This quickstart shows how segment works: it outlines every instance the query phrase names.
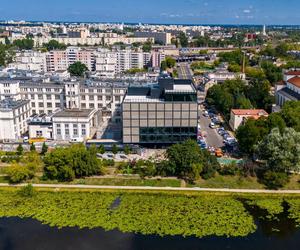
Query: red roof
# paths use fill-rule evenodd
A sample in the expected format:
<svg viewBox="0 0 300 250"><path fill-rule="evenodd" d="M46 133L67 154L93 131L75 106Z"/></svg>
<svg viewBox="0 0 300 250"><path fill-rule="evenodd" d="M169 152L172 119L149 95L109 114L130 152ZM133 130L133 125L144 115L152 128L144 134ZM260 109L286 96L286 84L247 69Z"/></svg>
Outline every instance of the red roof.
<svg viewBox="0 0 300 250"><path fill-rule="evenodd" d="M235 115L246 116L250 116L256 118L258 118L262 116L268 116L268 114L265 110L261 109L232 109L232 113Z"/></svg>
<svg viewBox="0 0 300 250"><path fill-rule="evenodd" d="M300 70L291 70L287 72L286 71L285 75L294 76L300 76Z"/></svg>
<svg viewBox="0 0 300 250"><path fill-rule="evenodd" d="M287 81L289 83L290 83L295 86L299 88L300 88L300 77L296 76L292 78Z"/></svg>

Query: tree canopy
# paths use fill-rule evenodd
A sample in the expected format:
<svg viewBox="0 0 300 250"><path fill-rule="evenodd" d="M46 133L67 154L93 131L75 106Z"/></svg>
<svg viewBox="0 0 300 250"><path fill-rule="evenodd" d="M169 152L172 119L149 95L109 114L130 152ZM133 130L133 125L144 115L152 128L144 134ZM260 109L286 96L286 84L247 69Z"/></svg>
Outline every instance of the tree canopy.
<svg viewBox="0 0 300 250"><path fill-rule="evenodd" d="M78 61L79 62L76 62L69 66L68 71L72 76L83 77L85 72L89 70L88 69L86 65Z"/></svg>

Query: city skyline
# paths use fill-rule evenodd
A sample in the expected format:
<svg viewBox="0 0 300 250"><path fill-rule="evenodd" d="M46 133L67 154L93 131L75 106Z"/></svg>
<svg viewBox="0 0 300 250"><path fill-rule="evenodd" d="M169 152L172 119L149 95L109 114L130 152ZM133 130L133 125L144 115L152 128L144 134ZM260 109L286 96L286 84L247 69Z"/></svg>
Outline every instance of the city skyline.
<svg viewBox="0 0 300 250"><path fill-rule="evenodd" d="M0 8L0 17L4 20L55 21L86 22L102 22L151 23L174 24L250 24L259 25L257 24L277 25L296 25L300 24L300 16L290 14L300 7L300 2L295 0L291 0L287 6L284 2L277 0L273 1L269 0L262 1L254 0L246 0L242 1L234 0L230 1L226 0L219 1L215 0L187 0L183 1L175 0L171 2L154 0L150 2L146 1L128 0L112 0L108 2L89 0L84 1L78 0L72 1L68 0L62 1L54 0L50 2L46 1L29 0L25 2L20 0L15 0L11 1L5 1Z"/></svg>

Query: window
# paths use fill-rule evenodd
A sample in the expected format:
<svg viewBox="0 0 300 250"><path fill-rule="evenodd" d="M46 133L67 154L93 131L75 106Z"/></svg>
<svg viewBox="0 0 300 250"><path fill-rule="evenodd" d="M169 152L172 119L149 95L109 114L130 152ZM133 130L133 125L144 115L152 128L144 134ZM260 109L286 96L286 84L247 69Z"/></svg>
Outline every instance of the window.
<svg viewBox="0 0 300 250"><path fill-rule="evenodd" d="M103 105L102 104L98 104L98 107L99 109L102 108Z"/></svg>
<svg viewBox="0 0 300 250"><path fill-rule="evenodd" d="M60 103L55 103L55 107L58 108L60 108Z"/></svg>
<svg viewBox="0 0 300 250"><path fill-rule="evenodd" d="M65 129L65 135L68 136L70 135L70 133L69 129Z"/></svg>
<svg viewBox="0 0 300 250"><path fill-rule="evenodd" d="M82 136L85 136L86 134L86 129L82 129Z"/></svg>
<svg viewBox="0 0 300 250"><path fill-rule="evenodd" d="M52 103L47 103L47 108L52 108Z"/></svg>
<svg viewBox="0 0 300 250"><path fill-rule="evenodd" d="M115 101L118 102L120 101L120 96L115 96Z"/></svg>
<svg viewBox="0 0 300 250"><path fill-rule="evenodd" d="M39 107L42 108L44 107L44 104L43 103L39 103Z"/></svg>
<svg viewBox="0 0 300 250"><path fill-rule="evenodd" d="M39 94L38 97L39 100L42 100L43 99L43 95L41 94Z"/></svg>
<svg viewBox="0 0 300 250"><path fill-rule="evenodd" d="M35 103L33 101L31 104L32 107L35 107Z"/></svg>
<svg viewBox="0 0 300 250"><path fill-rule="evenodd" d="M76 136L78 135L78 129L76 128L77 129L73 128L73 135Z"/></svg>
<svg viewBox="0 0 300 250"><path fill-rule="evenodd" d="M73 124L73 128L78 128L78 124Z"/></svg>
<svg viewBox="0 0 300 250"><path fill-rule="evenodd" d="M94 104L92 103L90 103L89 106L89 108L94 108Z"/></svg>
<svg viewBox="0 0 300 250"><path fill-rule="evenodd" d="M102 93L102 89L97 89L97 93Z"/></svg>
<svg viewBox="0 0 300 250"><path fill-rule="evenodd" d="M92 95L90 95L89 98L89 100L94 100L94 96Z"/></svg>
<svg viewBox="0 0 300 250"><path fill-rule="evenodd" d="M81 98L81 100L86 100L86 99L85 95L82 95Z"/></svg>
<svg viewBox="0 0 300 250"><path fill-rule="evenodd" d="M89 89L89 93L93 93L95 91L93 89Z"/></svg>
<svg viewBox="0 0 300 250"><path fill-rule="evenodd" d="M69 124L65 124L65 126L64 124L65 128L69 128Z"/></svg>
<svg viewBox="0 0 300 250"><path fill-rule="evenodd" d="M60 100L60 95L55 95L55 99L58 100Z"/></svg>
<svg viewBox="0 0 300 250"><path fill-rule="evenodd" d="M57 131L57 135L61 135L61 129L58 128Z"/></svg>
<svg viewBox="0 0 300 250"><path fill-rule="evenodd" d="M97 101L102 101L102 96L98 95L97 99L99 100Z"/></svg>

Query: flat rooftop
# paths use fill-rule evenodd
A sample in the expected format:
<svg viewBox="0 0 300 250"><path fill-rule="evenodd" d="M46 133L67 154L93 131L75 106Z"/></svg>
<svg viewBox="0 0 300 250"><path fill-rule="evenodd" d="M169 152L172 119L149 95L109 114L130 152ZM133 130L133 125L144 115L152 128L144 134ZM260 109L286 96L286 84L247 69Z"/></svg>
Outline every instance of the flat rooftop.
<svg viewBox="0 0 300 250"><path fill-rule="evenodd" d="M53 117L54 118L71 117L77 118L81 117L82 118L86 118L90 116L94 111L94 109L66 109L61 111L60 111L54 114Z"/></svg>
<svg viewBox="0 0 300 250"><path fill-rule="evenodd" d="M24 105L30 102L29 100L17 100L9 99L5 99L0 101L0 109L16 109L23 106Z"/></svg>

